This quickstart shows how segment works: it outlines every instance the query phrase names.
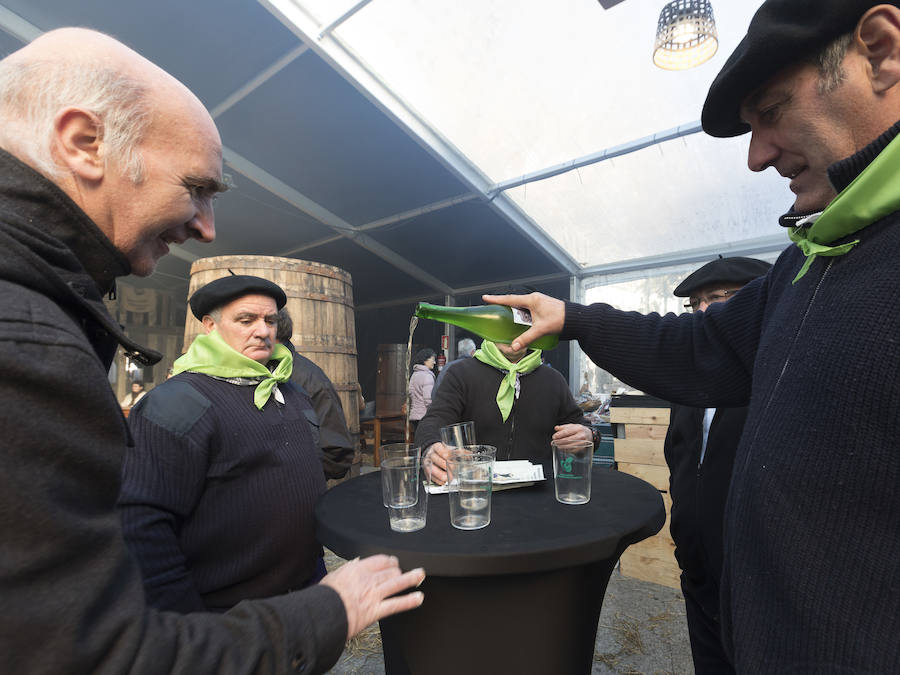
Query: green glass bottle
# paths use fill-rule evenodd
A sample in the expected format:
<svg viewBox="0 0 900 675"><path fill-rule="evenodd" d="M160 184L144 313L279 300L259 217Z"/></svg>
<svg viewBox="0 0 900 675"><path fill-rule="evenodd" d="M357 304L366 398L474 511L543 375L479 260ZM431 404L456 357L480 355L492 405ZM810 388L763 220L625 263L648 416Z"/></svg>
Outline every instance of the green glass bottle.
<svg viewBox="0 0 900 675"><path fill-rule="evenodd" d="M418 317L453 324L491 341L510 344L513 339L525 332L531 324L530 315L527 310L513 309L500 305L487 305L463 307L443 306L424 303L419 303L414 314ZM555 348L558 344L558 335L544 335L529 346L532 348L545 350Z"/></svg>

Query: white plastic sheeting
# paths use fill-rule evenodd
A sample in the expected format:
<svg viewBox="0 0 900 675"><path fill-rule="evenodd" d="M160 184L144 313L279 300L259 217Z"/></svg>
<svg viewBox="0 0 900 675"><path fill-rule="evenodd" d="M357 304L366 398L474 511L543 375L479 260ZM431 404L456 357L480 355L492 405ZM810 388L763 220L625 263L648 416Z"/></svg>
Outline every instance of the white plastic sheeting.
<svg viewBox="0 0 900 675"><path fill-rule="evenodd" d="M708 86L744 32L761 0L713 0L721 47L712 61L690 71L670 72L656 68L650 59L657 18L665 0L627 0L606 11L594 0L460 0L450 3L427 0L372 0L317 43L327 53L336 40L359 60L379 81L491 181L500 182L698 120ZM747 138L717 140L698 133L507 191L507 195L584 268L780 234L775 220L793 201L783 179L772 172L755 176L746 167ZM358 4L358 0L267 0L273 5L294 5L322 28Z"/></svg>

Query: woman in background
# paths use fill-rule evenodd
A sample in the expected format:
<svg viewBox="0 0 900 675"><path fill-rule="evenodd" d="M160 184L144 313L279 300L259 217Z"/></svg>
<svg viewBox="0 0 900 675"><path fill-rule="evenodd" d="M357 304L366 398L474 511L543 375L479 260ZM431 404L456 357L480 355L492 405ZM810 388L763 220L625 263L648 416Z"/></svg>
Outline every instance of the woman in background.
<svg viewBox="0 0 900 675"><path fill-rule="evenodd" d="M435 378L433 371L436 358L435 351L428 347L417 352L415 356L413 370L408 387L410 406L409 418L411 427L414 434L419 421L423 418L431 401L431 396Z"/></svg>
<svg viewBox="0 0 900 675"><path fill-rule="evenodd" d="M146 393L143 382L139 380L134 380L131 385L131 392L124 397L120 402L120 406L123 408L132 408Z"/></svg>

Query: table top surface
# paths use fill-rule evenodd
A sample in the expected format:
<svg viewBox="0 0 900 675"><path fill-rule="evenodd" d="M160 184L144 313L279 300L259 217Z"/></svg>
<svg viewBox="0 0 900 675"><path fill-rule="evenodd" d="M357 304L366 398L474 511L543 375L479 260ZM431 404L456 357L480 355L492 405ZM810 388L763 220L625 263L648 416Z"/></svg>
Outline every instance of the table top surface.
<svg viewBox="0 0 900 675"><path fill-rule="evenodd" d="M548 478L531 486L497 491L492 494L491 524L479 530L463 531L450 526L448 494L429 495L427 526L418 532L396 533L389 528L388 509L383 506L380 473L375 471L334 486L320 498L316 508L316 527L320 542L346 559L380 553L396 555L404 569L422 566L432 576L471 576L528 573L558 569L608 559L619 554L623 548L658 532L665 522L665 511L660 492L644 481L616 470L593 467L591 500L585 505L564 505L556 501L551 470Z"/></svg>

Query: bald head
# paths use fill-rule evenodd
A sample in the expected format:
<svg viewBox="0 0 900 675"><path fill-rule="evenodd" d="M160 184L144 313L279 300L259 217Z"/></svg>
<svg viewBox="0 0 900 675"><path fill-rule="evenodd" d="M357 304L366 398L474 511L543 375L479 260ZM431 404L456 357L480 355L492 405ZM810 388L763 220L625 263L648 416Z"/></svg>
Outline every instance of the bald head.
<svg viewBox="0 0 900 675"><path fill-rule="evenodd" d="M67 107L80 108L95 114L103 125L102 130L106 147L106 158L123 162L133 178L140 179L140 161L137 149L157 109L163 106L183 106L198 114L207 114L202 104L183 84L148 60L108 35L82 28L62 28L44 34L0 62L0 146L18 157L52 179L58 178L65 168L54 155L52 132L56 116Z"/></svg>
<svg viewBox="0 0 900 675"><path fill-rule="evenodd" d="M222 153L220 137L206 108L182 83L142 56L111 37L88 29L65 28L48 32L0 62L0 146L51 179L76 202L131 262L133 274L148 275L172 242L181 243L190 237L210 241L214 236L212 197L224 188L221 170Z"/></svg>

